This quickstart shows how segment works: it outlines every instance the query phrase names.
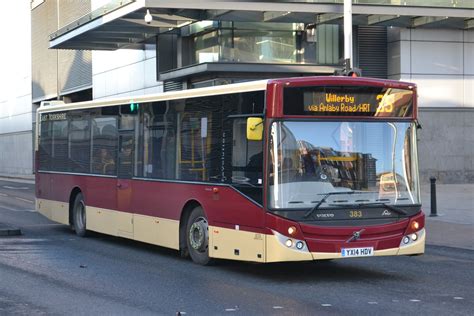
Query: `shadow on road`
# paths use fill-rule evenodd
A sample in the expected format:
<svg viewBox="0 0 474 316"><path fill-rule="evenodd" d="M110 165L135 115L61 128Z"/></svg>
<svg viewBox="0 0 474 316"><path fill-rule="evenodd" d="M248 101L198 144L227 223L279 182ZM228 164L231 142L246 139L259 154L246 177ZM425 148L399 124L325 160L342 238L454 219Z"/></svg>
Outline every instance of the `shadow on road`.
<svg viewBox="0 0 474 316"><path fill-rule="evenodd" d="M122 238L91 232L87 242L95 242L106 243L110 246L122 248L126 251L140 253L135 257L137 261L143 260L162 261L159 263L174 266L181 266L185 269L194 269L202 272L214 269L218 272L232 273L236 276L258 279L262 281L313 283L320 281L342 282L355 282L390 278L397 281L409 280L401 272L397 273L395 267L393 272L382 269L376 271L375 267L380 266L371 263L381 260L381 258L371 258L332 260L304 262L271 263L265 264L227 260L216 260L212 266L202 266L192 263L190 259L182 259L176 250L160 247ZM402 262L393 262L397 266L403 264ZM141 262L145 264L156 264L151 262ZM394 258L394 260L400 260L400 258Z"/></svg>

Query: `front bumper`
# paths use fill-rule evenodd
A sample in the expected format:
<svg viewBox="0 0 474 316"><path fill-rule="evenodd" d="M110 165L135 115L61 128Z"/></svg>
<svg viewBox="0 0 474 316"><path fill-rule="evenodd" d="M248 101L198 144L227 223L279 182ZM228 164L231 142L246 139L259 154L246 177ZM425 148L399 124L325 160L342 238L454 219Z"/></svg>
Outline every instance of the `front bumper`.
<svg viewBox="0 0 474 316"><path fill-rule="evenodd" d="M299 250L294 247L289 247L283 242L289 238L274 231L272 235L266 235L266 262L300 261L322 260L333 259L343 259L341 252L310 252L306 246L303 250ZM426 234L425 229L421 229L418 233L418 239L407 245L402 244L398 247L380 250L374 250L373 256L386 256L409 255L423 254L425 249L425 244ZM343 248L351 248L349 243L346 243ZM293 244L297 242L294 240Z"/></svg>

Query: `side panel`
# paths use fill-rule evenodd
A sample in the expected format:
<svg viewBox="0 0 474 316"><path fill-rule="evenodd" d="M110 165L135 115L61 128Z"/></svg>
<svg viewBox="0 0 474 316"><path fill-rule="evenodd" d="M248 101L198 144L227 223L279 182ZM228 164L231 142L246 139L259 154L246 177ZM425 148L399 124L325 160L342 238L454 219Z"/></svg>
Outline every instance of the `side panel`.
<svg viewBox="0 0 474 316"><path fill-rule="evenodd" d="M47 194L43 191L39 195L37 208L45 216L55 221L65 224L69 224L69 199L72 189L77 187L82 190L86 204L87 226L90 230L115 236L119 236L175 249L179 249L179 222L182 210L188 201L192 200L196 201L202 205L208 217L210 225L229 227L242 226L248 232L240 231L238 235L250 234L243 240L249 241L262 257L255 259L256 255L251 255L253 261L262 261L264 256L264 238L254 240L256 234L266 234L263 224L264 213L262 208L252 202L231 187L200 184L176 183L142 180L131 180L132 194L132 208L118 211L117 178L71 175L47 173L40 173L42 183L39 187L49 183L54 183L52 190ZM245 252L241 243L230 242L228 248L232 250L236 247ZM233 229L229 229L231 234L224 234L226 239L233 239ZM239 260L247 260L242 258L248 256L244 254ZM218 188L218 193L213 189ZM218 242L223 245L222 241Z"/></svg>
<svg viewBox="0 0 474 316"><path fill-rule="evenodd" d="M77 187L82 191L85 199L86 205L106 209L117 209L116 186L116 178L81 176L39 172L36 176L36 196L38 200L49 200L63 203L65 206L65 211L64 216L69 216L69 200L72 190ZM62 220L65 224L69 224L69 220L66 221Z"/></svg>
<svg viewBox="0 0 474 316"><path fill-rule="evenodd" d="M63 224L68 225L69 223L69 204L67 203L56 201L36 198L36 209L43 215L53 221Z"/></svg>
<svg viewBox="0 0 474 316"><path fill-rule="evenodd" d="M90 230L115 236L118 236L117 229L117 217L119 216L117 211L106 209L94 207L87 205L86 209L87 229Z"/></svg>
<svg viewBox="0 0 474 316"><path fill-rule="evenodd" d="M265 262L265 234L225 228L213 226L209 226L209 256L216 258L260 262Z"/></svg>
<svg viewBox="0 0 474 316"><path fill-rule="evenodd" d="M179 250L179 221L156 217L135 214L133 218L134 226L134 238L135 240Z"/></svg>
<svg viewBox="0 0 474 316"><path fill-rule="evenodd" d="M133 201L134 213L137 214L166 218L179 221L182 209L188 201L195 200L203 206L211 226L215 223L225 223L252 227L258 230L263 230L264 212L262 208L252 202L235 190L229 187L223 186L215 186L203 184L190 184L140 180L133 180ZM218 192L214 192L216 188Z"/></svg>

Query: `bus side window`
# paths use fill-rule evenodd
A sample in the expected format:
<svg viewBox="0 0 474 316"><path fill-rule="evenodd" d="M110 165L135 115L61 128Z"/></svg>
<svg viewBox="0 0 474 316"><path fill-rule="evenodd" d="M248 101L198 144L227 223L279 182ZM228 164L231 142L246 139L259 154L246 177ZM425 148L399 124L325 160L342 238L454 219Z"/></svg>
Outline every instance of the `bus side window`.
<svg viewBox="0 0 474 316"><path fill-rule="evenodd" d="M89 173L90 169L90 137L91 133L90 130L89 119L85 117L79 115L77 116L73 116L70 122L69 145L69 155L70 171L74 172L85 173Z"/></svg>
<svg viewBox="0 0 474 316"><path fill-rule="evenodd" d="M139 147L141 152L139 152L137 163L141 165L141 170L139 175L147 178L164 179L175 179L176 161L176 128L177 116L173 107L170 106L170 101L162 101L143 105L143 121Z"/></svg>
<svg viewBox="0 0 474 316"><path fill-rule="evenodd" d="M117 119L113 117L96 117L92 120L94 125L92 137L92 173L98 174L115 175L116 173L117 145Z"/></svg>

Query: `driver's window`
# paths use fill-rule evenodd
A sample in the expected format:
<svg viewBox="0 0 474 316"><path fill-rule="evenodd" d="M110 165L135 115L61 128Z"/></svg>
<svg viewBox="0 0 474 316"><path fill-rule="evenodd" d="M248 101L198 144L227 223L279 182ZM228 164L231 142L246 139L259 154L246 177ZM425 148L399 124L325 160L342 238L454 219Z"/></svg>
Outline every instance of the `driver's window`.
<svg viewBox="0 0 474 316"><path fill-rule="evenodd" d="M246 126L247 122L246 118L240 118L233 121L232 173L232 182L235 184L240 184L252 186L262 186L263 182L263 152L262 141L255 141L247 140L246 135Z"/></svg>

